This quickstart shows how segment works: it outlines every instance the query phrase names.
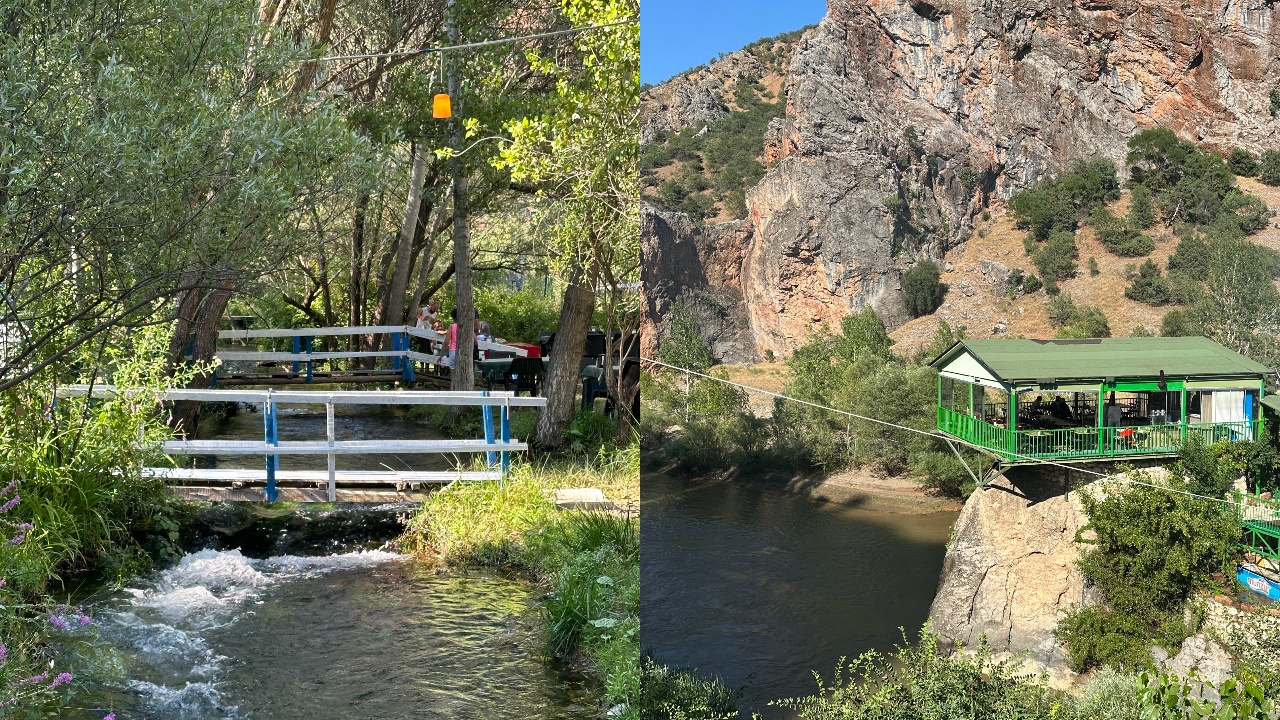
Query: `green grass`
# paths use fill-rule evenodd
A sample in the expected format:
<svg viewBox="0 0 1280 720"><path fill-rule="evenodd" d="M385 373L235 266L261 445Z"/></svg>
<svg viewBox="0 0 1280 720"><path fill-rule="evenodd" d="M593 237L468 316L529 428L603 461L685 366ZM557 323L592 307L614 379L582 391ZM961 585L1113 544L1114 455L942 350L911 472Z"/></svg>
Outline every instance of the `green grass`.
<svg viewBox="0 0 1280 720"><path fill-rule="evenodd" d="M548 590L540 605L548 653L588 669L603 681L605 709L621 705L629 709L621 717L639 717L635 708L640 688L639 635L639 530L637 518L556 509L549 495L553 488L600 487L616 502L639 497L639 449L635 446L603 451L587 460L562 458L541 463L518 462L501 489L495 482L452 486L432 495L411 520L401 543L406 550L451 566L499 567L518 572Z"/></svg>

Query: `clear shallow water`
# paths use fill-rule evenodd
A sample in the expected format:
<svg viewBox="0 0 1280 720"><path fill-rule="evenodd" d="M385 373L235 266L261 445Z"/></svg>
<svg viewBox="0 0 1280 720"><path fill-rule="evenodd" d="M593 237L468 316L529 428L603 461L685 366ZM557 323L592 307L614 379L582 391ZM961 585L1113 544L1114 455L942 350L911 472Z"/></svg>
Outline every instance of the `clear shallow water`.
<svg viewBox="0 0 1280 720"><path fill-rule="evenodd" d="M565 673L542 656L540 635L531 613L536 591L528 585L489 574L438 575L433 568L384 551L343 552L313 557L279 554L254 560L235 550L190 553L174 568L135 579L125 588L87 604L101 637L119 652L122 680L98 686L76 703L84 709L69 719L99 720L112 709L120 720L306 720L441 719L582 720L597 717L596 696L582 677ZM440 436L403 413L377 406L338 406L335 427L337 439L428 438ZM452 458L426 454L338 456L338 468L435 470L451 467ZM281 406L279 423L280 439L319 440L326 436L324 406ZM198 436L213 439L261 439L262 415L242 410L228 419L203 421ZM261 467L261 457L201 457L202 466ZM324 469L325 457L280 456L283 469ZM275 548L289 544L266 538L261 547ZM331 546L349 549L351 544L335 539Z"/></svg>
<svg viewBox="0 0 1280 720"><path fill-rule="evenodd" d="M837 506L752 483L706 483L647 472L642 475L641 647L661 663L719 675L730 688L746 687L742 705L769 718L786 718L789 714L766 705L772 699L810 694L816 689L812 670L829 679L840 657L853 657L868 649L889 650L902 641L901 626L913 638L925 620L936 589L955 512L908 515Z"/></svg>
<svg viewBox="0 0 1280 720"><path fill-rule="evenodd" d="M255 561L235 551L202 551L185 557L178 566L145 578L88 606L102 637L119 650L126 679L81 698L82 718L100 718L110 709L120 718L204 720L303 718L520 718L577 720L596 716L594 697L583 681L552 666L540 654L538 637L527 621L533 591L521 583L487 575L437 575L433 569L388 552L371 551L316 557L278 556Z"/></svg>

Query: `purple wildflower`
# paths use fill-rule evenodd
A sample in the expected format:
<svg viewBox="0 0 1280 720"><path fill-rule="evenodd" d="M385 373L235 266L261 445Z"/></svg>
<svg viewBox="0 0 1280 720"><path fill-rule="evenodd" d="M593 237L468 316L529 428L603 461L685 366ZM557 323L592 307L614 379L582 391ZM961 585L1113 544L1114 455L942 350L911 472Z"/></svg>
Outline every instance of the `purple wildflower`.
<svg viewBox="0 0 1280 720"><path fill-rule="evenodd" d="M48 619L51 625L58 629L63 630L68 627L68 623L62 618L56 615L50 615Z"/></svg>
<svg viewBox="0 0 1280 720"><path fill-rule="evenodd" d="M92 624L92 620L89 616L81 614L79 617L79 623L81 627L86 627Z"/></svg>
<svg viewBox="0 0 1280 720"><path fill-rule="evenodd" d="M4 644L0 644L0 664L2 664L6 661L7 657L7 648Z"/></svg>
<svg viewBox="0 0 1280 720"><path fill-rule="evenodd" d="M18 545L22 543L25 539L25 534L19 534L10 540L10 544L14 545Z"/></svg>
<svg viewBox="0 0 1280 720"><path fill-rule="evenodd" d="M27 522L17 524L16 528L21 531L29 531L34 529L34 524Z"/></svg>
<svg viewBox="0 0 1280 720"><path fill-rule="evenodd" d="M11 480L0 492L0 497L6 495L15 490L17 485L16 480Z"/></svg>
<svg viewBox="0 0 1280 720"><path fill-rule="evenodd" d="M69 683L72 679L72 673L64 672L56 676L49 686L51 688L55 688L61 685Z"/></svg>
<svg viewBox="0 0 1280 720"><path fill-rule="evenodd" d="M47 680L50 672L46 671L42 673L25 679L19 682L19 686L22 686L34 683L39 683Z"/></svg>
<svg viewBox="0 0 1280 720"><path fill-rule="evenodd" d="M20 503L20 496L16 495L2 505L0 505L0 513L5 513L11 510Z"/></svg>
<svg viewBox="0 0 1280 720"><path fill-rule="evenodd" d="M4 587L6 583L6 581L4 578L0 578L0 587Z"/></svg>
<svg viewBox="0 0 1280 720"><path fill-rule="evenodd" d="M116 720L116 715L112 712L105 716L104 716L103 720Z"/></svg>

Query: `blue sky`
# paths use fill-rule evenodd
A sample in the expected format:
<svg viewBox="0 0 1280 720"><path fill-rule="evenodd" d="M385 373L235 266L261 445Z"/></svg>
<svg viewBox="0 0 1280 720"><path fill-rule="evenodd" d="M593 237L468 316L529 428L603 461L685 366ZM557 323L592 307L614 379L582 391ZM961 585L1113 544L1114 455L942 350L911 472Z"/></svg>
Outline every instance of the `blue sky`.
<svg viewBox="0 0 1280 720"><path fill-rule="evenodd" d="M771 36L816 23L826 14L826 0L641 0L641 78L644 83L657 84L684 70L706 63L720 53L734 51L759 38Z"/></svg>

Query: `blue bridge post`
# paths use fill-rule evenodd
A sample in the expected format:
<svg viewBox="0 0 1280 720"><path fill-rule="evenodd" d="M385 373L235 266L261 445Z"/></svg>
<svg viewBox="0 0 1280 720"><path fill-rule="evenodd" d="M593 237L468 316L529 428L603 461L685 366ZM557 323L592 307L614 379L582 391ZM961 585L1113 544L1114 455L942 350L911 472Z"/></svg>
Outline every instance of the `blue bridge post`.
<svg viewBox="0 0 1280 720"><path fill-rule="evenodd" d="M263 413L265 441L268 446L278 446L277 406L275 402L269 399L264 404L264 409ZM278 491L276 487L276 472L279 462L279 455L265 455L266 482L265 499L269 502L275 502L278 498Z"/></svg>
<svg viewBox="0 0 1280 720"><path fill-rule="evenodd" d="M306 383L312 383L313 379L313 361L309 359L306 363ZM313 337L307 336L305 339L305 351L309 356L313 351Z"/></svg>
<svg viewBox="0 0 1280 720"><path fill-rule="evenodd" d="M493 405L482 405L481 407L485 440L486 444L495 444L495 427L493 417ZM497 452L491 450L486 452L488 467L492 469L498 466L498 462ZM487 391L483 391L483 395L487 397L491 394Z"/></svg>
<svg viewBox="0 0 1280 720"><path fill-rule="evenodd" d="M399 333L401 340L401 350L406 353L402 361L402 380L408 383L416 382L416 376L414 370L414 362L407 354L410 349L410 342L408 333Z"/></svg>
<svg viewBox="0 0 1280 720"><path fill-rule="evenodd" d="M502 443L509 443L511 438L510 417L510 407L508 402L501 407L501 416L500 435ZM504 480L510 470L510 452L505 450L500 453L501 458L500 462L501 466L502 479L500 479L500 489Z"/></svg>
<svg viewBox="0 0 1280 720"><path fill-rule="evenodd" d="M401 351L400 344L401 333L391 333L391 344L393 352L397 353ZM392 357L392 369L402 372L402 361L400 355L394 354Z"/></svg>

